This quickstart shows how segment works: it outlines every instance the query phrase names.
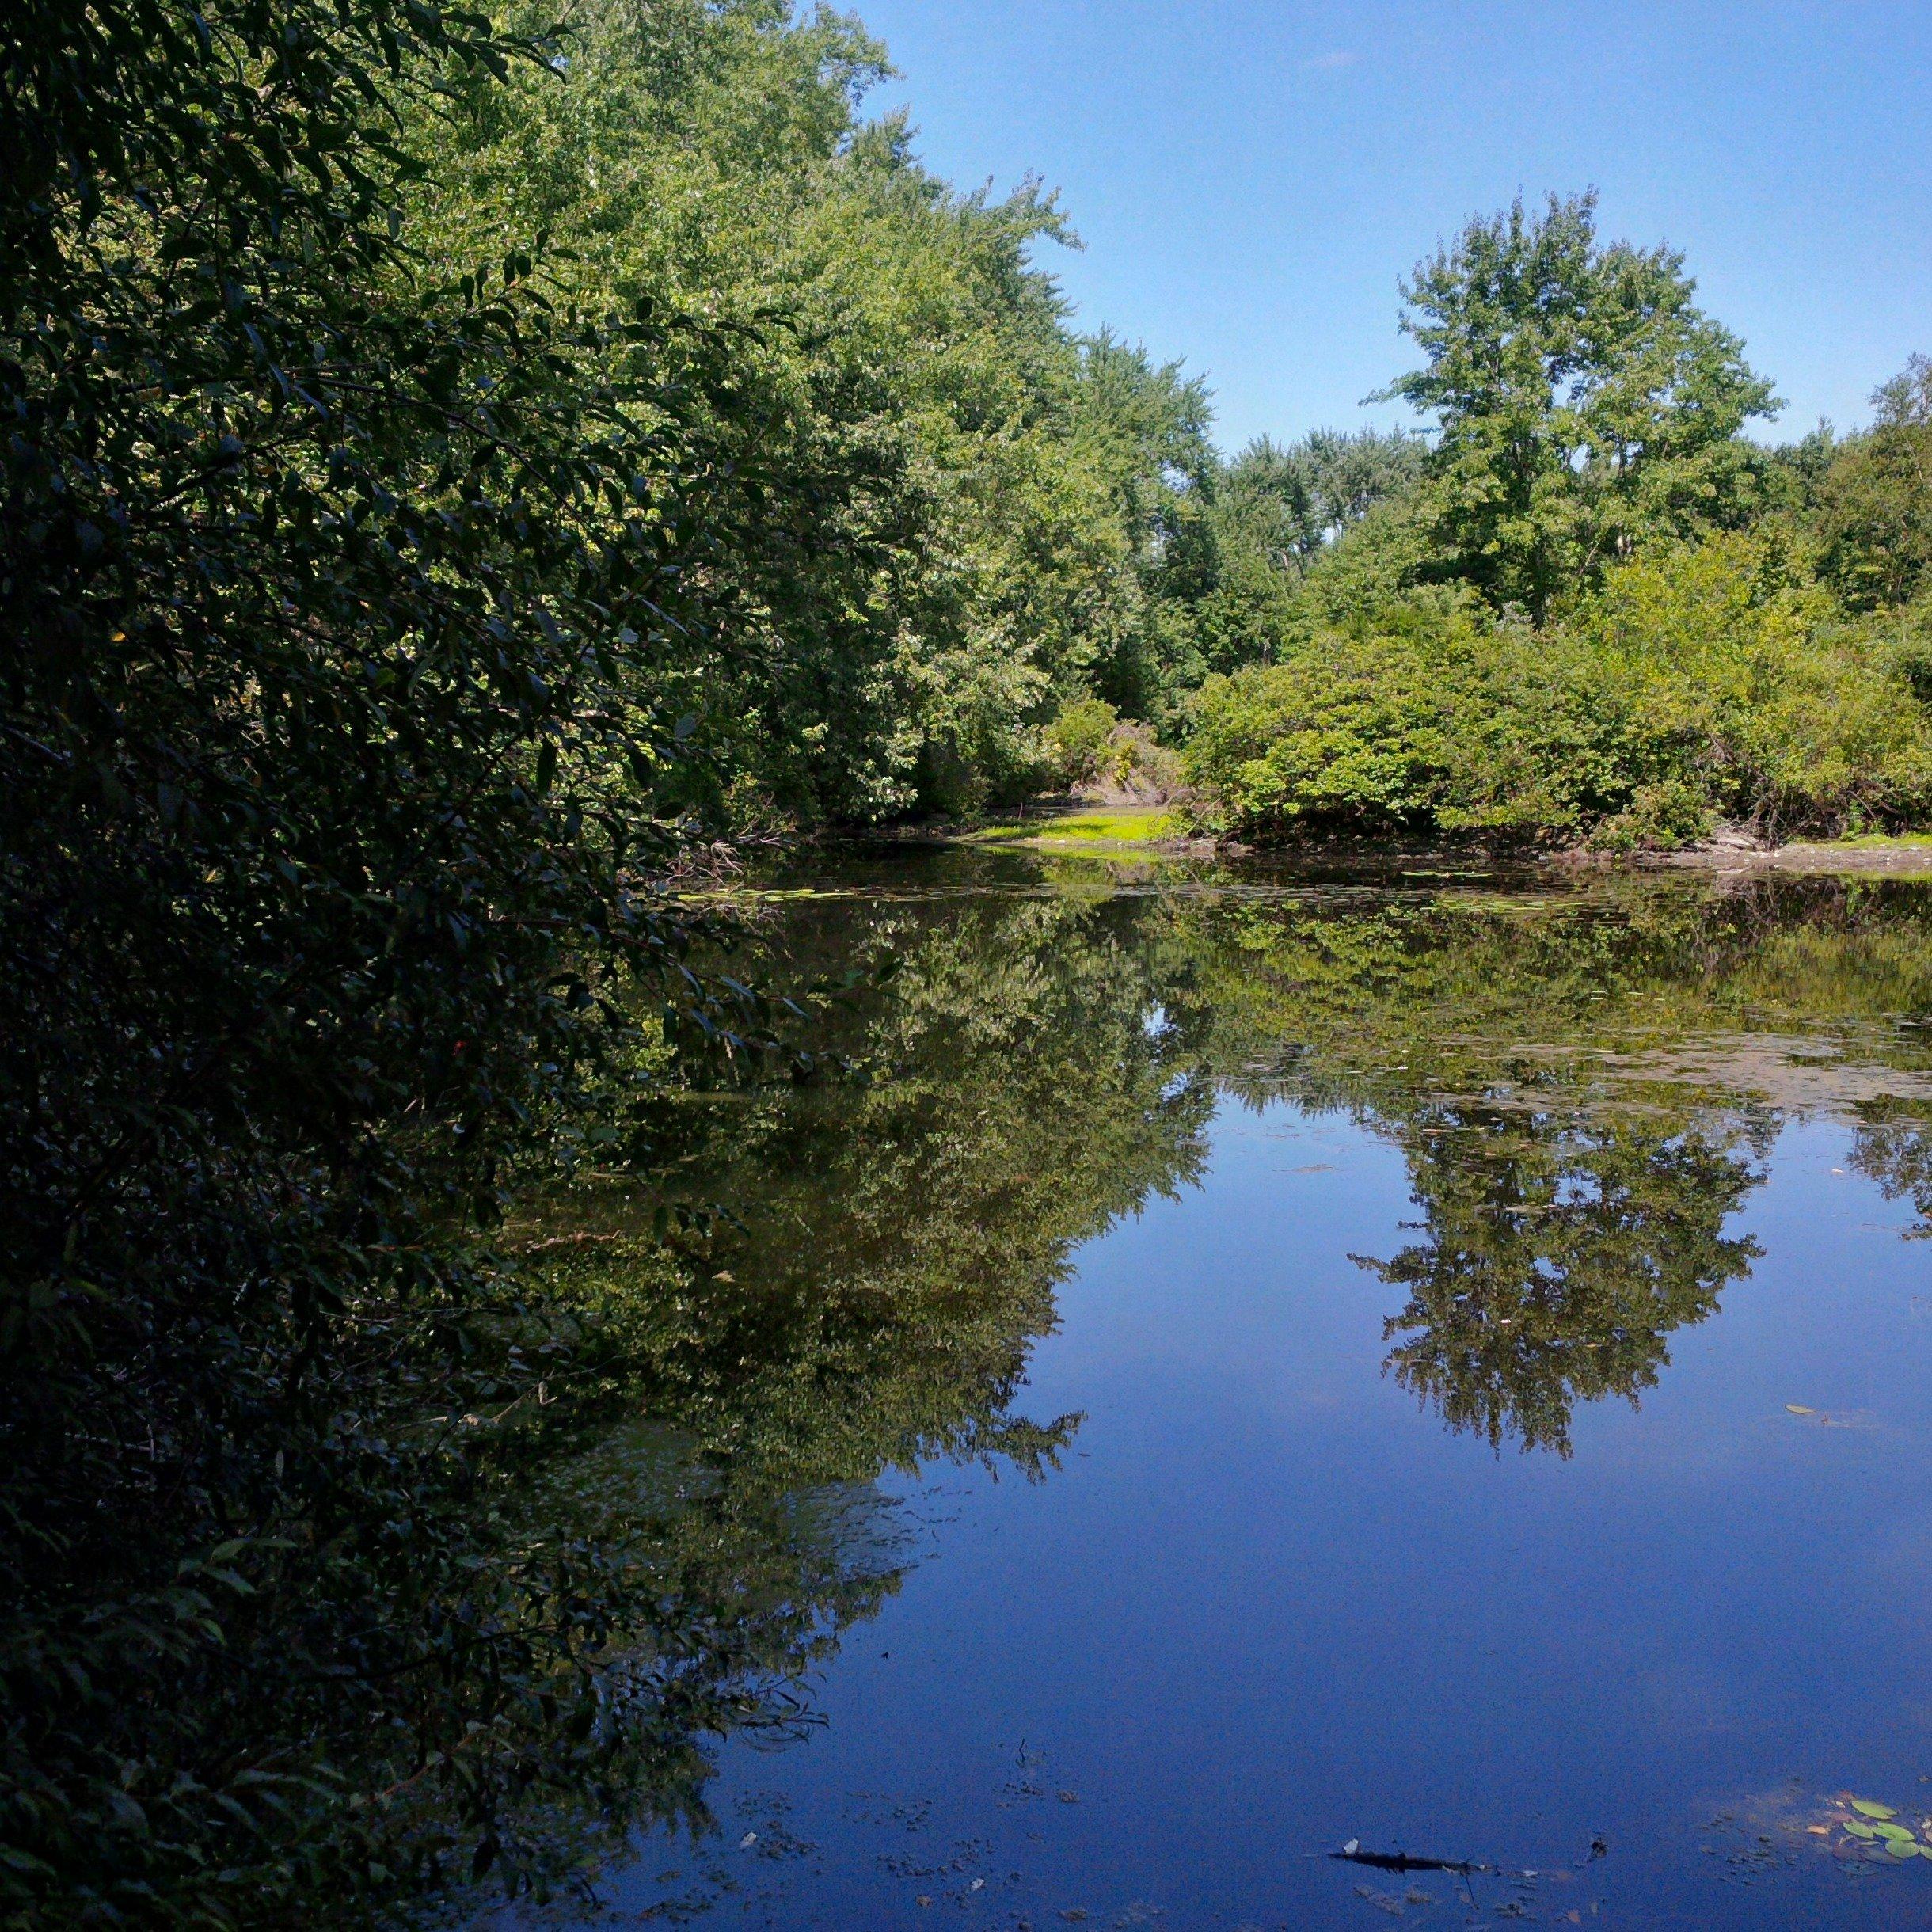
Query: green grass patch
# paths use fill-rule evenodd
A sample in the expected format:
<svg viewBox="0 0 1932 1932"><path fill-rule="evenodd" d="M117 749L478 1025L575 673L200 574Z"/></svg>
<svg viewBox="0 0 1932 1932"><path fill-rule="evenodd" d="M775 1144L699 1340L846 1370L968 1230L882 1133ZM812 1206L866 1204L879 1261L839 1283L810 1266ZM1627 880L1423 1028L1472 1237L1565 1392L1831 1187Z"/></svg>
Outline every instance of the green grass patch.
<svg viewBox="0 0 1932 1932"><path fill-rule="evenodd" d="M1102 808L1020 820L987 827L967 835L972 843L1001 843L1147 845L1176 835L1181 829L1181 822L1174 813L1155 806Z"/></svg>
<svg viewBox="0 0 1932 1932"><path fill-rule="evenodd" d="M1899 847L1918 849L1932 848L1932 832L1879 833L1846 835L1828 840L1799 840L1793 842L1801 844L1813 844L1830 849L1870 850Z"/></svg>

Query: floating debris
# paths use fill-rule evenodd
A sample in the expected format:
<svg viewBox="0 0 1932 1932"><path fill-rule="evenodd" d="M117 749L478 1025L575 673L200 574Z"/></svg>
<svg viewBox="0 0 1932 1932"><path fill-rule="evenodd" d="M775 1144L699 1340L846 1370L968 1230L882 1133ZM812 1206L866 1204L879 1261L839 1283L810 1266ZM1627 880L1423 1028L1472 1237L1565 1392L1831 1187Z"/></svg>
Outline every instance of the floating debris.
<svg viewBox="0 0 1932 1932"><path fill-rule="evenodd" d="M1359 1839L1350 1839L1344 1848L1327 1854L1330 1858L1360 1864L1375 1869L1401 1873L1417 1871L1439 1871L1462 1875L1496 1873L1499 1868L1485 1863L1414 1856L1405 1853L1382 1854L1360 1850Z"/></svg>

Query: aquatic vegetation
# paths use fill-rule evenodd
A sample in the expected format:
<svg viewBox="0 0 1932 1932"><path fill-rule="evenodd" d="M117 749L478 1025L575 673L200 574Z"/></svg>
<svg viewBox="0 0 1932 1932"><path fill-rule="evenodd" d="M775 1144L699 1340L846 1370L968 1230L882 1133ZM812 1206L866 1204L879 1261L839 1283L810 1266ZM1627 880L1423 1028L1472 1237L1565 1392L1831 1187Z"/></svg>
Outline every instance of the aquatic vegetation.
<svg viewBox="0 0 1932 1932"><path fill-rule="evenodd" d="M1876 1800L1846 1796L1831 1802L1825 1823L1806 1827L1811 1834L1826 1838L1839 1856L1862 1858L1878 1864L1900 1865L1919 1858L1932 1860L1932 1816L1921 1818L1915 1827L1895 1808Z"/></svg>

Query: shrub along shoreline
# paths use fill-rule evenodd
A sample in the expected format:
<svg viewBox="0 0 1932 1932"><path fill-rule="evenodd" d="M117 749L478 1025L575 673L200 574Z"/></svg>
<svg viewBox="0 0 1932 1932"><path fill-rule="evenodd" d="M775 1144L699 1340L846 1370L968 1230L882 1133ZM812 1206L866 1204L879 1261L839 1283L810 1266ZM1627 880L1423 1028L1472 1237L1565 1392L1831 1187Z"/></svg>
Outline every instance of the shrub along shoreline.
<svg viewBox="0 0 1932 1932"><path fill-rule="evenodd" d="M1915 828L1932 806L1932 721L1912 682L1922 635L1915 621L1853 617L1794 573L1761 539L1726 535L1626 565L1569 618L1541 629L1489 618L1461 599L1416 600L1308 639L1279 661L1210 680L1196 700L1182 760L1207 827L1254 842L1329 832L1618 851L1683 849L1729 824L1759 842Z"/></svg>

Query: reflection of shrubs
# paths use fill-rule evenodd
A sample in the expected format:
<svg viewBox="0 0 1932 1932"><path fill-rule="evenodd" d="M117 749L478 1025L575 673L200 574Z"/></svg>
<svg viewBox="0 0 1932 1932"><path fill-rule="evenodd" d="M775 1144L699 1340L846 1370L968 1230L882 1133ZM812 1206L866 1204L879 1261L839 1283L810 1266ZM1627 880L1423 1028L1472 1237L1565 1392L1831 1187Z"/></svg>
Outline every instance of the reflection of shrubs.
<svg viewBox="0 0 1932 1932"><path fill-rule="evenodd" d="M1932 804L1932 724L1913 693L1932 687L1932 650L1915 628L1889 640L1869 621L1847 622L1819 591L1794 588L1771 545L1728 537L1623 568L1564 622L1539 631L1479 617L1451 603L1412 601L1362 626L1316 635L1284 662L1208 680L1196 702L1186 770L1214 798L1219 822L1253 835L1307 828L1581 839L1613 849L1679 846L1704 836L1717 816L1745 820L1770 833L1918 823Z"/></svg>

